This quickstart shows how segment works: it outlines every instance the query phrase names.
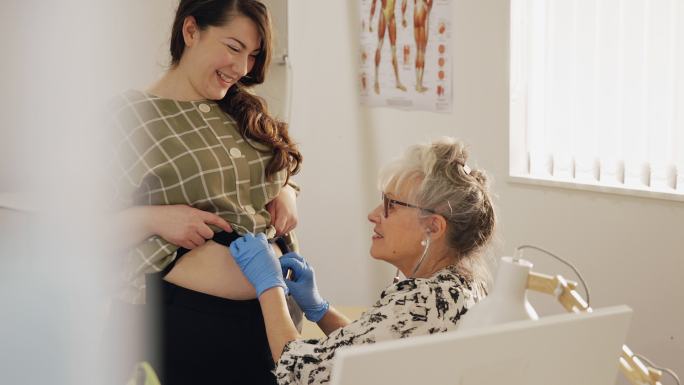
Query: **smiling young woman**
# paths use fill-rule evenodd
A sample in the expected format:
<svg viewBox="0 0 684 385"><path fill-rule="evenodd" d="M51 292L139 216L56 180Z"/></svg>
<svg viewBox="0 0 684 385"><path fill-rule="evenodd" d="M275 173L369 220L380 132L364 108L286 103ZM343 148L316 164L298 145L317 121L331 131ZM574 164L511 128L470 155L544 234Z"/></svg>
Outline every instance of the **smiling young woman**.
<svg viewBox="0 0 684 385"><path fill-rule="evenodd" d="M150 361L165 385L196 383L234 383L273 384L275 380L261 312L254 288L241 273L227 246L242 233L263 233L267 238L279 240L269 246L276 255L297 247L292 231L297 222L295 186L289 177L298 172L302 156L289 136L287 124L271 117L263 100L251 93L248 88L264 81L272 53L271 26L267 9L257 0L180 0L173 24L170 45L171 65L159 80L145 91L128 91L114 100L115 119L116 187L119 212L115 219L125 230L120 243L129 250L124 258L123 284L113 314L113 325L124 309L146 313L148 327L145 337L153 351L134 359Z"/></svg>

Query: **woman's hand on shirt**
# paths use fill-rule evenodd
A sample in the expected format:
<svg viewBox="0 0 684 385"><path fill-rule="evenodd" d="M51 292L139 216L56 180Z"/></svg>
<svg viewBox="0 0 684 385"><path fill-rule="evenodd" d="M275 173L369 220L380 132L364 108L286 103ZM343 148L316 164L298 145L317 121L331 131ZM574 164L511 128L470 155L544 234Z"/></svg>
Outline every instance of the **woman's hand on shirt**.
<svg viewBox="0 0 684 385"><path fill-rule="evenodd" d="M296 227L298 222L298 216L296 204L296 192L294 188L286 184L280 191L276 197L265 206L271 215L271 224L276 230L276 235L282 235L288 233Z"/></svg>
<svg viewBox="0 0 684 385"><path fill-rule="evenodd" d="M214 225L225 231L229 232L233 231L229 223L222 218L215 214L185 205L160 205L156 206L148 206L153 213L148 218L150 232L159 236L169 242L187 249L191 249L203 245L207 239L213 238L214 232L208 225Z"/></svg>

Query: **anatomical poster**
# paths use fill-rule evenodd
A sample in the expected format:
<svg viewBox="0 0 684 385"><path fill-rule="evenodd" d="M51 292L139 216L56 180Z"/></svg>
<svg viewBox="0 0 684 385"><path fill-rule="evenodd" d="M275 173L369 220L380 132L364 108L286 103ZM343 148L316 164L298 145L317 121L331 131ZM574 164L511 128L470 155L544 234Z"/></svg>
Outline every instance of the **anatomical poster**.
<svg viewBox="0 0 684 385"><path fill-rule="evenodd" d="M370 106L382 106L410 110L424 110L438 112L450 112L452 108L452 85L450 44L451 24L451 0L359 0L361 13L361 67L360 76L362 104Z"/></svg>

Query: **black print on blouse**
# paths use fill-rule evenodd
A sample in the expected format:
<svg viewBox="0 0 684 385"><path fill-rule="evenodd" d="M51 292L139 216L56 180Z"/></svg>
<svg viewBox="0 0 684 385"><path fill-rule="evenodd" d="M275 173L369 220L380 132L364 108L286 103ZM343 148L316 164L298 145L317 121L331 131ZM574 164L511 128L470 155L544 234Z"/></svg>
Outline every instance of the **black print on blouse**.
<svg viewBox="0 0 684 385"><path fill-rule="evenodd" d="M454 303L458 303L458 301L460 297L460 291L455 287L450 287L448 290L449 294L451 297L451 301Z"/></svg>
<svg viewBox="0 0 684 385"><path fill-rule="evenodd" d="M468 309L464 307L465 308L461 308L451 320L454 324L459 320L462 316L463 315L467 313Z"/></svg>
<svg viewBox="0 0 684 385"><path fill-rule="evenodd" d="M373 323L378 323L382 321L387 319L387 315L378 313L374 313L376 314L371 314L369 319L368 322L372 324Z"/></svg>
<svg viewBox="0 0 684 385"><path fill-rule="evenodd" d="M442 288L438 287L439 288L435 288L436 303L436 307L438 315L438 317L443 318L446 313L449 309L449 301L444 297Z"/></svg>
<svg viewBox="0 0 684 385"><path fill-rule="evenodd" d="M373 343L414 336L432 334L454 330L459 319L478 299L484 296L478 290L484 289L479 286L477 291L472 289L472 282L460 275L455 266L449 266L430 278L422 279L407 279L390 286L383 291L377 303L358 320L345 327L332 332L329 336L318 340L296 340L287 344L276 368L278 383L282 385L301 384L323 384L329 382L332 365L336 351L347 346Z"/></svg>
<svg viewBox="0 0 684 385"><path fill-rule="evenodd" d="M407 321L405 320L401 320L396 323L397 324L391 325L391 330L396 333L400 333L404 328L406 324Z"/></svg>

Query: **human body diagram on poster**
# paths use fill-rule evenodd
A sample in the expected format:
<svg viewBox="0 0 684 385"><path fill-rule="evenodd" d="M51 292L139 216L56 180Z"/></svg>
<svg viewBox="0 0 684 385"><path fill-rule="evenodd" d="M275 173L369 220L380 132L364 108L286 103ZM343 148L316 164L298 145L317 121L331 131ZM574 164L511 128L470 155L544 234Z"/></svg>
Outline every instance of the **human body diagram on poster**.
<svg viewBox="0 0 684 385"><path fill-rule="evenodd" d="M450 0L361 0L361 94L363 103L372 106L388 106L406 109L419 109L437 111L451 111L451 62L447 48L450 35Z"/></svg>

